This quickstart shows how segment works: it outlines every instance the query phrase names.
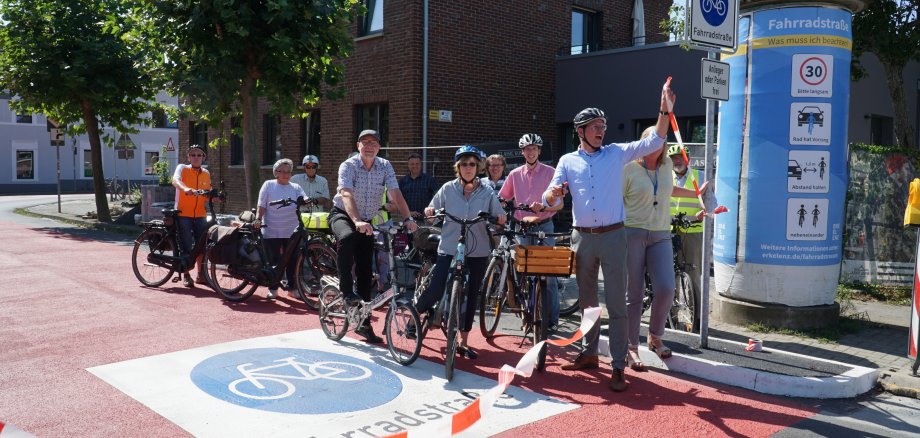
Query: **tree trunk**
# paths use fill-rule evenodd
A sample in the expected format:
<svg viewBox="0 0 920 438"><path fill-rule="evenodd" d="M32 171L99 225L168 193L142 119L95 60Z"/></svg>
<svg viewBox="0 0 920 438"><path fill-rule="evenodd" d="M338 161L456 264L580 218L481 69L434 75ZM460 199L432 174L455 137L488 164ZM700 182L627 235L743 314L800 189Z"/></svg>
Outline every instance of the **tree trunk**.
<svg viewBox="0 0 920 438"><path fill-rule="evenodd" d="M102 158L101 143L99 132L99 126L95 111L90 105L88 101L85 100L81 102L81 108L87 133L91 148L91 158L93 174L93 189L95 198L97 217L100 222L112 223L106 193L105 182Z"/></svg>
<svg viewBox="0 0 920 438"><path fill-rule="evenodd" d="M897 145L904 148L913 149L917 147L914 143L915 135L913 127L910 123L904 91L902 75L905 65L880 58L886 73L887 83L895 115L894 119L895 139Z"/></svg>
<svg viewBox="0 0 920 438"><path fill-rule="evenodd" d="M247 204L250 208L255 207L261 185L260 169L262 159L257 141L258 119L258 99L252 96L256 79L250 76L244 80L240 95L242 104L243 154Z"/></svg>

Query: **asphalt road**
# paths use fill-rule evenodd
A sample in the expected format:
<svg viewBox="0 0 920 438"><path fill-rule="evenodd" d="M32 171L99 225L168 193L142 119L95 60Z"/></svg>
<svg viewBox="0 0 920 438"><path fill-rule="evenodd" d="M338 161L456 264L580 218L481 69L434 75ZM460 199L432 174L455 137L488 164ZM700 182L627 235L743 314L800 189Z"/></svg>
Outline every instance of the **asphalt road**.
<svg viewBox="0 0 920 438"><path fill-rule="evenodd" d="M408 368L392 364L384 347L367 345L351 335L343 342L329 341L319 332L316 314L298 301L285 297L269 302L262 288L246 303L227 303L207 289L187 289L171 282L161 288L142 288L130 272L130 237L11 214L14 208L54 201L54 197L0 196L0 224L5 232L0 251L0 420L40 436L242 436L263 435L364 436L384 434L447 414L493 384L499 367L516 363L529 346L511 333L486 342L475 327L469 341L481 355L476 361L457 359L458 377L449 383L441 379L443 342L436 333L425 341L420 360ZM874 392L857 399L829 401L774 397L668 372L627 373L630 390L615 394L606 389L609 367L587 372L565 372L558 367L577 353L570 348L550 350L547 371L516 380L506 399L514 401L481 420L470 436L662 436L915 436L920 430L920 401ZM202 367L227 355L274 350L303 352L367 367L397 380L370 379L346 384L316 380L298 383L308 393L288 409L270 400L247 404L223 395L199 380L214 382L221 376L202 371ZM321 407L322 396L332 396L325 414L303 410ZM247 364L238 361L213 368L234 371ZM392 400L371 403L380 394L392 394ZM382 312L375 323L380 332Z"/></svg>

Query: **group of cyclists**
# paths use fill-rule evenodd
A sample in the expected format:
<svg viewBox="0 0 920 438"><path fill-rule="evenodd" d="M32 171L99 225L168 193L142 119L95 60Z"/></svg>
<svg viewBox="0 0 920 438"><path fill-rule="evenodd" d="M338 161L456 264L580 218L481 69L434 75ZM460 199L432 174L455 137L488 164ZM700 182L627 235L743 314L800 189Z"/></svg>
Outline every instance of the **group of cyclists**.
<svg viewBox="0 0 920 438"><path fill-rule="evenodd" d="M278 254L295 224L275 221L267 203L274 197L320 197L320 205L329 206L328 225L336 239L338 286L348 304L371 300L375 287L372 265L375 245L373 221L380 211L383 198L393 212L398 212L408 232L417 230L417 221L437 215L472 221L486 211L497 225L506 223L503 201L526 206L530 212L515 211L515 219L530 222L532 229L553 233L553 216L562 208L564 196L571 195L573 220L571 243L576 262L576 279L582 309L598 306L598 273L603 270L604 292L609 318L609 338L612 369L608 387L614 391L626 390L625 369L644 370L637 351L641 296L635 296L648 271L656 291L647 341L648 348L662 358L670 357L672 351L660 340L664 333L663 315L670 307L674 284L670 236L670 216L682 210L700 219L705 212L696 201L697 193L688 186L690 178L699 182L699 174L686 166L680 146L667 147L668 116L676 97L666 82L661 90L657 124L647 129L637 142L603 144L607 117L597 108L585 108L573 118L578 149L561 157L555 168L538 161L544 140L534 132L523 135L518 142L525 162L503 177L495 169L504 169L504 160L487 159L490 171L485 178L487 156L474 146L464 145L454 152L454 178L438 188L422 209L417 193L404 197L391 162L378 156L382 141L376 130L363 130L356 139L357 152L339 165L334 197L319 189L327 184L315 173L320 160L311 154L303 158L305 176L290 177L294 169L291 160L279 160L272 168L277 180L267 181L260 192L257 218L279 235L265 236L269 253ZM465 262L469 272L465 312L460 323L460 343L456 354L471 360L479 355L467 343L492 246L487 222L479 222L465 228L467 232ZM195 144L189 150L189 164L177 167L174 178L180 230L194 243L204 221L192 191L211 188L208 171L200 166L207 152ZM446 278L460 238L461 226L450 219L441 223L441 238L431 280L414 304L419 315L426 315L444 294ZM562 366L566 371L598 368L598 324L585 335L583 349L576 359ZM559 300L555 280L547 283L549 332L553 332L559 322ZM411 167L414 156L410 158L410 174L402 180L431 192L432 184ZM366 319L356 332L369 343L383 342ZM686 245L687 259L698 268L700 247ZM191 287L193 280L185 273L185 284ZM312 184L308 194L301 185ZM413 199L413 209L405 200Z"/></svg>

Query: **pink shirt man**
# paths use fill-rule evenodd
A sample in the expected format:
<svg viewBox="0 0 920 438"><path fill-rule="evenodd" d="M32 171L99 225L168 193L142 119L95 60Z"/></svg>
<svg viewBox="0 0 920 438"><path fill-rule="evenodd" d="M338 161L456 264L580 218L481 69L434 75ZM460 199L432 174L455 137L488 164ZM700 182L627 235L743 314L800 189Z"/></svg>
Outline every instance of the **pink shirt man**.
<svg viewBox="0 0 920 438"><path fill-rule="evenodd" d="M538 161L533 168L525 164L512 170L508 175L499 193L500 198L507 200L513 198L516 205L521 204L530 205L535 202L542 202L542 195L549 185L554 175L554 168ZM519 220L527 216L537 215L541 221L553 216L556 211L544 211L536 213L517 211L514 217Z"/></svg>

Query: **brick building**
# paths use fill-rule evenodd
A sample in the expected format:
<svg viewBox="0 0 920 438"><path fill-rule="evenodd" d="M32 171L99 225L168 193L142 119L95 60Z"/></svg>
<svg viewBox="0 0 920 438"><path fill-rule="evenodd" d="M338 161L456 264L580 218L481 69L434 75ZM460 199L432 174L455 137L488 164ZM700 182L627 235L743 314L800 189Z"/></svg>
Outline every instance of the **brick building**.
<svg viewBox="0 0 920 438"><path fill-rule="evenodd" d="M367 0L369 13L354 25L354 50L345 63L344 98L333 101L322 101L306 119L271 116L267 104L260 105L261 130L257 134L263 153L263 178L271 178L270 166L277 158L286 157L298 162L306 152L320 156L321 172L334 187L338 165L354 148L357 133L366 128L380 129L385 141L381 154L392 160L399 175L406 173L405 158L412 151L422 152L423 136L427 136L427 170L441 180L452 177L451 160L454 147L468 142L490 153L501 152L512 157L517 151L516 141L524 132L538 132L546 142L543 160L559 155L564 147L560 139L568 126L555 122L556 57L632 45L634 0L500 1L430 2L428 17L427 109L423 109L424 25L424 3L419 0ZM241 140L232 138L231 145L211 154L208 164L215 180L223 180L231 197L228 213L245 208ZM666 40L657 31L659 22L666 17L671 0L644 0L644 12L647 44ZM219 132L187 120L180 123L180 157L191 143L205 143ZM227 129L233 121L224 122Z"/></svg>

